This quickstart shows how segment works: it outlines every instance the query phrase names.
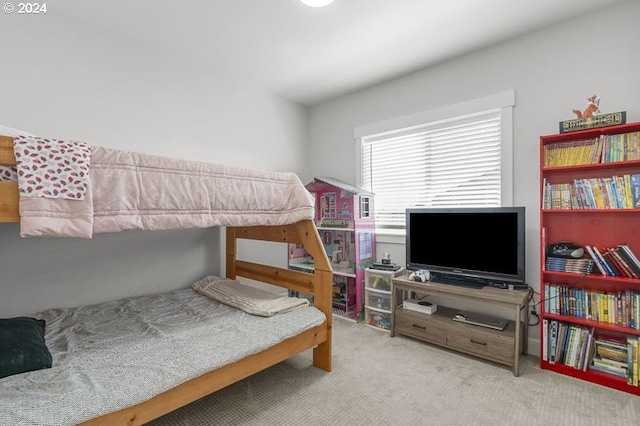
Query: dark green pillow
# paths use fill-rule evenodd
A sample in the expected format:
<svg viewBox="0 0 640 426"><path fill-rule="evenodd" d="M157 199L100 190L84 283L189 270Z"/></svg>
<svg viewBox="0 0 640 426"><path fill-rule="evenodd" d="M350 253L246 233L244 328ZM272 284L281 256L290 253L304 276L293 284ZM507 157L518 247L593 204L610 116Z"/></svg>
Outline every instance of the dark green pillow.
<svg viewBox="0 0 640 426"><path fill-rule="evenodd" d="M40 319L25 317L0 319L0 378L25 372L52 367L52 357L45 343L44 335L45 327L45 321Z"/></svg>

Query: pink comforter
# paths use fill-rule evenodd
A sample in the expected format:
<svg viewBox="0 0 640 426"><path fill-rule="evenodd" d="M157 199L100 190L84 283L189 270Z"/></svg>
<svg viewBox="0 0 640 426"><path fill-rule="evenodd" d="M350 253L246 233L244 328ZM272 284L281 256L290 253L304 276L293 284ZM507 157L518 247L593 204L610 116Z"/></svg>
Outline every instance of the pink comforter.
<svg viewBox="0 0 640 426"><path fill-rule="evenodd" d="M20 196L21 236L58 236L91 238L94 233L115 232L132 229L151 230L221 226L282 225L313 218L313 198L295 174L253 170L194 161L182 160L92 146L88 188L83 200L74 200Z"/></svg>

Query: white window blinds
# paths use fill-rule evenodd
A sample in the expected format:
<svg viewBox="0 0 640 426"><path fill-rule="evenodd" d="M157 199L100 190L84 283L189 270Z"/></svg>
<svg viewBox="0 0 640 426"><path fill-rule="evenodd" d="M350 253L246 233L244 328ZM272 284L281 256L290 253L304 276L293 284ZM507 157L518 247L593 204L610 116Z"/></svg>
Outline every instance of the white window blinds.
<svg viewBox="0 0 640 426"><path fill-rule="evenodd" d="M501 110L497 109L444 121L368 136L362 138L361 180L363 188L375 193L375 215L377 228L404 229L406 208L418 206L435 207L497 206L501 205Z"/></svg>

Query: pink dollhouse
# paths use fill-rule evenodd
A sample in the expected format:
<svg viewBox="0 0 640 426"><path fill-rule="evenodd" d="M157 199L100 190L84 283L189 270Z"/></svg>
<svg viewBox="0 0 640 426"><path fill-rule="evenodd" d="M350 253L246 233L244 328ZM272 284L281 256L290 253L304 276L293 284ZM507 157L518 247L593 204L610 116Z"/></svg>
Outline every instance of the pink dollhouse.
<svg viewBox="0 0 640 426"><path fill-rule="evenodd" d="M375 261L375 230L373 194L365 190L330 177L317 177L305 186L314 196L316 201L315 222L332 266L334 275L333 298L334 313L357 320L362 316L363 307L364 270ZM309 269L313 267L313 259L300 247L289 245L289 267L293 269Z"/></svg>

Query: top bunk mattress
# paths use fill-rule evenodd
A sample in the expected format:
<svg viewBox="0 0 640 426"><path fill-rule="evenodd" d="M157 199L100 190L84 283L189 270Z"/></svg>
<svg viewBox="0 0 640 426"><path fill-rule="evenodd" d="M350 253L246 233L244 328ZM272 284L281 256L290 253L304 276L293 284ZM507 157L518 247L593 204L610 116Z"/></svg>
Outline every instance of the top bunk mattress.
<svg viewBox="0 0 640 426"><path fill-rule="evenodd" d="M280 226L314 218L314 199L294 173L249 169L92 146L81 142L65 141L27 136L17 136L12 139L16 166L5 166L0 175L0 180L16 180L18 185L21 236L60 236L90 238L94 233L115 232L132 229L152 230L220 226Z"/></svg>
<svg viewBox="0 0 640 426"><path fill-rule="evenodd" d="M47 321L45 339L53 358L53 368L18 374L0 379L0 425L71 425L140 403L193 378L261 351L324 322L326 316L315 307L305 307L269 317L251 315L206 297L189 288L155 295L141 296L77 308L47 310L33 316Z"/></svg>

